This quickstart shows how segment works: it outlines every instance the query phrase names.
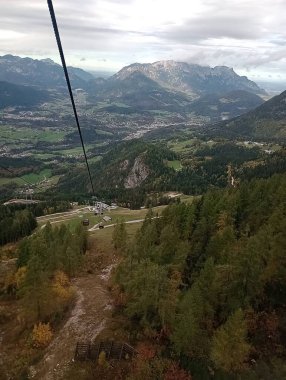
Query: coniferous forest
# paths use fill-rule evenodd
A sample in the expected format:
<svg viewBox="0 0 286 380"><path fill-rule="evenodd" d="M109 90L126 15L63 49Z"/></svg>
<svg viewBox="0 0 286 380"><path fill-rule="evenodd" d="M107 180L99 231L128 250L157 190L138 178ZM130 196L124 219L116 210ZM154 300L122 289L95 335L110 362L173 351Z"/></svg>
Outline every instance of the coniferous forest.
<svg viewBox="0 0 286 380"><path fill-rule="evenodd" d="M152 210L147 216L133 243L127 248L121 243L124 258L116 272L116 282L119 286L117 297L119 307L132 322L132 331L135 341L138 334L150 340L160 342L160 349L145 364L138 367L133 379L161 379L165 360L176 358L182 368L196 379L284 379L286 375L285 357L286 329L285 305L286 289L286 264L285 260L286 238L286 175L275 175L271 178L242 183L239 188L210 191L190 205L179 203L166 207L161 218L152 219Z"/></svg>
<svg viewBox="0 0 286 380"><path fill-rule="evenodd" d="M10 242L16 242L21 238L30 235L32 231L36 228L37 224L36 217L39 216L69 210L71 207L69 202L63 201L50 201L48 202L41 202L36 204L32 204L28 206L22 205L10 205L8 206L0 205L0 246Z"/></svg>
<svg viewBox="0 0 286 380"><path fill-rule="evenodd" d="M31 211L27 209L22 210L17 208L13 207L0 206L0 246L9 242L15 242L20 238L28 235L36 228L37 224L35 217Z"/></svg>
<svg viewBox="0 0 286 380"><path fill-rule="evenodd" d="M0 377L6 379L5 373L9 372L10 379L27 379L29 366L39 355L44 348L52 341L54 332L58 330L69 309L73 306L76 295L75 290L70 280L79 273L83 262L83 256L87 247L87 234L82 225L78 224L72 233L68 227L63 224L59 227L53 227L48 222L45 227L39 230L32 235L21 240L18 244L16 250L17 257L15 269L9 272L4 279L4 286L1 290L2 309L0 323L4 325L10 317L9 312L3 308L3 303L8 302L14 312L16 307L17 323L16 331L12 332L16 338L11 355L14 359L12 366L8 360L3 360L0 369Z"/></svg>
<svg viewBox="0 0 286 380"><path fill-rule="evenodd" d="M18 249L17 270L6 282L7 293L18 298L22 299L23 314L28 324L44 321L52 321L59 316L67 302L71 296L69 283L69 279L76 274L80 266L82 260L82 256L86 249L87 239L86 233L80 224L73 235L67 227L63 225L53 229L49 223L45 228L28 238L23 239L20 243Z"/></svg>
<svg viewBox="0 0 286 380"><path fill-rule="evenodd" d="M87 241L86 232L79 223L73 235L65 225L53 228L48 222L45 228L39 231L32 236L21 241L18 248L17 271L10 276L6 281L6 293L21 300L22 316L27 326L44 322L53 323L58 322L61 318L65 309L69 304L73 295L73 291L69 279L75 275L80 267L82 261L82 257L86 249Z"/></svg>

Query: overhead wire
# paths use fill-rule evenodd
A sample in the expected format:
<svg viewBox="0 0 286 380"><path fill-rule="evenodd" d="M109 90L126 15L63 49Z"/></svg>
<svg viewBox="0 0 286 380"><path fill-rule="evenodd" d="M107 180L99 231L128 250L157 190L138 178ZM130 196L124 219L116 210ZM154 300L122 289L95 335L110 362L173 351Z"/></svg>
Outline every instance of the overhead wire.
<svg viewBox="0 0 286 380"><path fill-rule="evenodd" d="M60 36L57 23L52 0L47 0L48 5L52 22L55 35L62 64L69 93L76 122L78 131L80 138L83 151L86 165L91 186L93 194L95 197L95 192L93 183L87 157L81 129L74 99L67 67L63 50Z"/></svg>

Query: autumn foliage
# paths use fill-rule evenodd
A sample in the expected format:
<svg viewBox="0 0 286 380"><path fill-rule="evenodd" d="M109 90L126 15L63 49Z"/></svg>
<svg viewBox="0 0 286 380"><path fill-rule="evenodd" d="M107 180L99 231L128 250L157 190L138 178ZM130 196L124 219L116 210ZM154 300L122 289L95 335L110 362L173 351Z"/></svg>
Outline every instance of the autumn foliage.
<svg viewBox="0 0 286 380"><path fill-rule="evenodd" d="M86 248L86 234L81 225L78 226L74 235L65 225L54 228L48 223L45 228L40 230L28 239L23 240L20 244L19 248L18 269L13 279L13 283L16 288L23 309L22 313L26 323L33 324L40 321L49 321L53 322L55 318L59 320L67 308L73 297L74 292L69 280L76 272L79 268L82 261L82 255Z"/></svg>
<svg viewBox="0 0 286 380"><path fill-rule="evenodd" d="M50 342L53 336L51 328L48 322L46 325L45 323L40 323L34 326L32 334L32 339L34 347L39 348L43 348L47 346Z"/></svg>
<svg viewBox="0 0 286 380"><path fill-rule="evenodd" d="M188 373L183 369L179 367L178 363L174 362L172 362L170 366L168 368L164 375L164 380L192 380L192 378L190 374Z"/></svg>

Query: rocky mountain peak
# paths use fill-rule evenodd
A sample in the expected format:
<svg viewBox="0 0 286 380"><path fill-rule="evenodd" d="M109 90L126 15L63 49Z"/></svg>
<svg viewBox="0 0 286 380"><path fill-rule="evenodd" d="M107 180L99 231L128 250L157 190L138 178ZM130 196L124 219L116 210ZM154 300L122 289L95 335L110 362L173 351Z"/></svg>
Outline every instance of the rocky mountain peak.
<svg viewBox="0 0 286 380"><path fill-rule="evenodd" d="M36 86L46 88L54 88L64 86L66 86L66 84L62 67L49 58L40 60L27 57L23 58L11 55L6 55L1 57L0 58L0 81L6 81L14 84ZM86 81L92 79L92 75L80 69L69 67L69 71L72 81L73 86L83 88L85 85Z"/></svg>
<svg viewBox="0 0 286 380"><path fill-rule="evenodd" d="M190 96L197 97L209 93L221 93L239 90L243 90L260 95L265 94L265 91L259 87L256 83L251 81L247 78L238 75L233 69L226 66L217 66L213 68L184 62L177 62L170 59L165 61L159 61L152 63L135 63L125 67L114 76L122 79L126 78L136 71L142 73L162 86L177 91L187 92Z"/></svg>
<svg viewBox="0 0 286 380"><path fill-rule="evenodd" d="M44 58L46 59L42 59L41 62L42 62L54 65L56 64L53 60L49 58Z"/></svg>

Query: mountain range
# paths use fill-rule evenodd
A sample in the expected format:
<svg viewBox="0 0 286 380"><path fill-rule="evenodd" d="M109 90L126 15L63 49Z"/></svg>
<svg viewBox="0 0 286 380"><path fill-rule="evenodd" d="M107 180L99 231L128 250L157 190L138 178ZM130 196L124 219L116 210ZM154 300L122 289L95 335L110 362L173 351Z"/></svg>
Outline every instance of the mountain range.
<svg viewBox="0 0 286 380"><path fill-rule="evenodd" d="M193 114L205 117L210 121L215 121L236 116L246 112L258 106L264 101L260 98L267 93L255 83L243 76L239 76L230 68L223 66L219 66L212 68L182 62L168 61L160 61L150 64L143 64L135 63L125 67L109 78L96 78L91 74L81 69L72 67L68 68L73 89L80 88L84 90L88 104L92 106L100 103L100 111L122 114L141 113L160 111L179 114L186 119ZM66 85L62 67L50 59L36 60L29 58L22 58L11 55L0 56L0 80L17 85L27 86L43 90L56 91L58 96L62 96ZM10 96L8 104L18 106L23 104L18 98ZM3 96L3 87L0 83L0 92ZM2 108L7 103L3 102Z"/></svg>
<svg viewBox="0 0 286 380"><path fill-rule="evenodd" d="M200 94L218 93L225 93L237 90L243 90L260 95L264 95L267 93L254 82L249 80L247 77L236 74L233 69L225 66L217 66L213 68L188 63L169 60L170 61L161 61L145 64L135 63L120 70L113 78L123 80L135 72L140 72L146 76L159 84L163 87L168 88L174 91L180 91L187 94L196 99Z"/></svg>
<svg viewBox="0 0 286 380"><path fill-rule="evenodd" d="M50 59L35 60L30 58L21 58L17 56L9 55L0 57L0 81L4 81L20 85L36 86L43 88L58 88L66 86L66 84L63 70L61 66ZM73 82L73 87L85 87L87 82L93 78L92 74L78 68L69 67L69 73L72 84Z"/></svg>
<svg viewBox="0 0 286 380"><path fill-rule="evenodd" d="M215 136L220 136L228 138L243 138L275 141L284 142L286 141L286 90L279 95L272 98L260 106L249 112L243 115L226 122L218 123L212 126L209 126L206 130L207 135L211 133Z"/></svg>
<svg viewBox="0 0 286 380"><path fill-rule="evenodd" d="M236 116L246 112L258 106L264 102L260 96L267 94L264 90L245 77L241 77L228 67L218 67L212 68L172 61L161 61L151 64L140 64L136 63L123 68L119 72L107 79L97 79L93 81L93 85L90 89L90 96L93 101L103 101L107 99L112 102L121 103L138 112L150 110L160 110L184 114L193 113L215 119L227 118Z"/></svg>

